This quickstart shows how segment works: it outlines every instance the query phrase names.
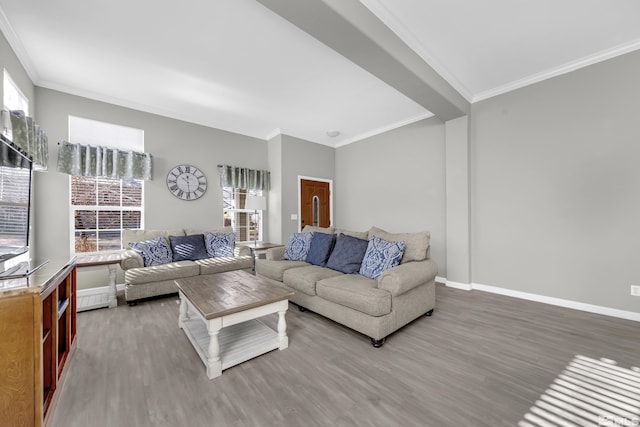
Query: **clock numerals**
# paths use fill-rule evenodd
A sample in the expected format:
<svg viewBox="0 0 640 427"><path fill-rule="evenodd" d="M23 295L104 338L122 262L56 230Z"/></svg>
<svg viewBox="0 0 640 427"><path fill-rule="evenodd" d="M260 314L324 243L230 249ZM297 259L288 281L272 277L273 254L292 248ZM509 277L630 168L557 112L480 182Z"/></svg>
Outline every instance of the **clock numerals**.
<svg viewBox="0 0 640 427"><path fill-rule="evenodd" d="M167 176L167 186L173 195L182 200L195 200L203 196L206 191L207 183L206 176L196 167L188 165L179 165L172 169Z"/></svg>

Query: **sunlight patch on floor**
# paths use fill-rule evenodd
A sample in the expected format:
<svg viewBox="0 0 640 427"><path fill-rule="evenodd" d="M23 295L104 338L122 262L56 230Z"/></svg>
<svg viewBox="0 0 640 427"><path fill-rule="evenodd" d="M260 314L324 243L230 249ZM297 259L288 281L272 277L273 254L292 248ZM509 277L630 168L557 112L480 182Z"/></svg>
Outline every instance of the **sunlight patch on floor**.
<svg viewBox="0 0 640 427"><path fill-rule="evenodd" d="M617 426L633 427L640 426L640 368L634 367L628 369L617 366L615 361L603 358L599 360L577 355L535 403L530 410L518 424L519 427L530 427Z"/></svg>

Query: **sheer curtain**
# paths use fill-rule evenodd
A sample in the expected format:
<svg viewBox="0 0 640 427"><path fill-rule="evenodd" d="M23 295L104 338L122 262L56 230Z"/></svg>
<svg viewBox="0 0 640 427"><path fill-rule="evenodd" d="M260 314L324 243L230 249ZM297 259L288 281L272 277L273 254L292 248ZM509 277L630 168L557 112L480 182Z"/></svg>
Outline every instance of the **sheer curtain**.
<svg viewBox="0 0 640 427"><path fill-rule="evenodd" d="M63 141L59 143L57 170L71 175L80 176L102 177L116 179L129 178L147 180L152 180L152 154L122 150L101 146L93 146L78 144Z"/></svg>
<svg viewBox="0 0 640 427"><path fill-rule="evenodd" d="M243 189L268 191L270 184L270 172L266 170L258 170L227 165L218 165L218 169L220 176L220 183L221 187L227 187Z"/></svg>

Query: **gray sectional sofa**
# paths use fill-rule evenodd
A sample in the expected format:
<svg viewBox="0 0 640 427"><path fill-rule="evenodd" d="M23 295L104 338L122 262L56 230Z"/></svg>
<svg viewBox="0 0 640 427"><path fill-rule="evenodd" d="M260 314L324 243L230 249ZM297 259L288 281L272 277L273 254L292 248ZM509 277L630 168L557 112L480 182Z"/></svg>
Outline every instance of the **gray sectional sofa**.
<svg viewBox="0 0 640 427"><path fill-rule="evenodd" d="M142 256L134 250L129 248L129 243L148 241L162 236L169 243L169 236L187 236L201 234L208 232L231 233L232 229L228 227L223 229L183 229L161 230L123 230L122 239L124 249L121 258L120 266L125 271L125 299L130 306L137 304L138 300L150 297L177 293L178 289L174 280L200 275L211 274L235 270L244 270L251 271L253 267L253 255L251 249L246 246L235 246L234 256L228 256L212 257L194 260L183 260L145 267Z"/></svg>
<svg viewBox="0 0 640 427"><path fill-rule="evenodd" d="M308 309L370 337L373 347L381 347L387 336L422 315L431 316L435 307L435 280L438 265L430 258L430 232L392 234L373 226L368 232L356 233L344 230L324 229L306 226L303 232L335 233L340 238L340 233L362 239L368 239L374 236L391 241L403 241L406 245L400 264L381 273L376 280L357 274L346 274L329 268L299 260L295 261L282 259L286 249L282 247L267 250L266 259L256 259L256 274L295 293L289 300L299 306L302 311Z"/></svg>

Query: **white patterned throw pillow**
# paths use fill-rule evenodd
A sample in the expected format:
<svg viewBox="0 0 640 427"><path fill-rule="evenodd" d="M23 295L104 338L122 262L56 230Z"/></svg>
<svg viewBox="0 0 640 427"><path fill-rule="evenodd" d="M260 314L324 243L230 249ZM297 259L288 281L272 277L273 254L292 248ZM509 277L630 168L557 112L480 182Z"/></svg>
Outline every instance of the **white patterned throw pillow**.
<svg viewBox="0 0 640 427"><path fill-rule="evenodd" d="M212 257L230 257L234 256L234 251L236 238L236 234L233 232L224 233L218 232L207 232L203 235L205 236L205 244L208 254Z"/></svg>
<svg viewBox="0 0 640 427"><path fill-rule="evenodd" d="M169 244L164 237L158 237L156 238L139 242L129 243L129 246L139 254L143 258L144 266L147 267L156 265L160 265L172 262L172 252Z"/></svg>
<svg viewBox="0 0 640 427"><path fill-rule="evenodd" d="M285 248L283 259L288 260L301 261L305 261L310 248L312 238L314 234L313 232L304 232L300 233L296 233L292 234Z"/></svg>
<svg viewBox="0 0 640 427"><path fill-rule="evenodd" d="M400 264L406 245L404 241L387 241L376 236L372 236L369 241L365 255L360 268L359 274L377 280L381 273Z"/></svg>

